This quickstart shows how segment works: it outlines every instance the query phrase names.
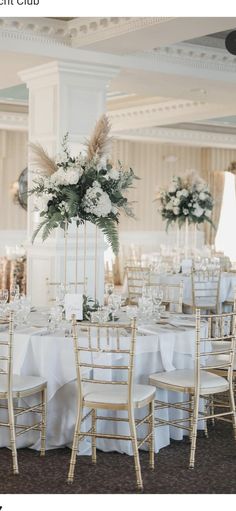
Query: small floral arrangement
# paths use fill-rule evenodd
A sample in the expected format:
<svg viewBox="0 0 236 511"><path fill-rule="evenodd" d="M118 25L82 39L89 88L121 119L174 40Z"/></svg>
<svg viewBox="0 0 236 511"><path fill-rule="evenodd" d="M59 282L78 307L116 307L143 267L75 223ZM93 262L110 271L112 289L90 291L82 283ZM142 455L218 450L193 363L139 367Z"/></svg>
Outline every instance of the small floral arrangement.
<svg viewBox="0 0 236 511"><path fill-rule="evenodd" d="M167 220L167 230L170 224L177 221L181 227L187 218L189 222L199 224L207 221L213 225L210 217L214 204L213 199L206 182L198 175L192 172L184 178L174 176L168 189L160 191L158 198L161 203L160 211L163 219Z"/></svg>
<svg viewBox="0 0 236 511"><path fill-rule="evenodd" d="M98 226L106 236L116 255L119 247L117 228L121 211L129 216L133 216L132 207L123 193L132 185L134 179L138 179L131 168L125 170L120 163L115 167L104 157L109 142L108 135L110 127L107 117L104 115L98 122L91 138L87 143L87 155L72 156L68 148L68 134L64 137L62 145L62 154L59 160L51 159L41 146L33 144L31 146L35 158L34 162L40 170L35 177L30 193L34 195L36 209L40 211L41 222L34 233L33 241L42 228L42 237L43 241L49 236L53 229L60 227L65 230L72 221L76 222L77 226L88 221Z"/></svg>

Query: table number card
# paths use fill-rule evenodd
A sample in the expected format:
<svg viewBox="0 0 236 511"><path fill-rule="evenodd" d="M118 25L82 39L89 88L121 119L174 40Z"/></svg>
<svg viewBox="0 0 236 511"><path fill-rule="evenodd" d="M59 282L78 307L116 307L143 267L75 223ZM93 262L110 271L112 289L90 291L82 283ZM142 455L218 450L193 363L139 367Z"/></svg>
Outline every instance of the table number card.
<svg viewBox="0 0 236 511"><path fill-rule="evenodd" d="M67 320L71 320L72 315L74 314L76 318L76 320L82 320L83 318L83 295L81 294L73 293L69 293L65 295L65 312L66 318Z"/></svg>

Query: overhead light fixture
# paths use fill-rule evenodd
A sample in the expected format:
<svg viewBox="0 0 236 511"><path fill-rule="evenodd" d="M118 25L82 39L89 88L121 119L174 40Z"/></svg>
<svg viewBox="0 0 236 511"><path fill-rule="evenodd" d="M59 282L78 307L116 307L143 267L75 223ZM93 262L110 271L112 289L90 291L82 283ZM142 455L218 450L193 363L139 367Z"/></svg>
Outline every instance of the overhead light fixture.
<svg viewBox="0 0 236 511"><path fill-rule="evenodd" d="M227 36L225 40L225 45L228 52L234 55L236 55L236 30L235 30L231 32L227 35Z"/></svg>

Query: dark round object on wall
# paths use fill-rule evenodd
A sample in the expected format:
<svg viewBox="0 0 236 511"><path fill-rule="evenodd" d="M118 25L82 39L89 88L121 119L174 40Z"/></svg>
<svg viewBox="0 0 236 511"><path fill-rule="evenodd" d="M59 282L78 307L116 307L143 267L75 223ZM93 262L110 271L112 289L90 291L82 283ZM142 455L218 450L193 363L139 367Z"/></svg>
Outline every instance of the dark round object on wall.
<svg viewBox="0 0 236 511"><path fill-rule="evenodd" d="M225 45L228 52L234 55L236 55L236 30L235 30L231 32L227 35L227 36L225 40Z"/></svg>
<svg viewBox="0 0 236 511"><path fill-rule="evenodd" d="M18 179L18 200L20 205L26 210L27 210L28 192L28 170L26 167L21 173Z"/></svg>

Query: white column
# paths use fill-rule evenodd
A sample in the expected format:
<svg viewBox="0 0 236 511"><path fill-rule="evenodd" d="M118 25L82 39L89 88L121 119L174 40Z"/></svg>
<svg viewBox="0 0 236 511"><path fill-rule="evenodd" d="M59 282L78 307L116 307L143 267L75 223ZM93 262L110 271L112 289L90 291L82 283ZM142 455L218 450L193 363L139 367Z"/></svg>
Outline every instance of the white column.
<svg viewBox="0 0 236 511"><path fill-rule="evenodd" d="M77 154L82 150L85 139L89 137L97 120L105 110L106 102L106 89L111 79L119 70L111 66L70 62L56 61L20 72L21 79L26 83L29 90L29 142L39 142L48 152L53 157L60 151L63 136L69 132L69 142L72 153ZM55 282L63 282L64 276L64 232L58 228L43 244L39 235L32 246L31 241L38 219L34 211L32 198L29 198L28 217L28 235L27 272L28 292L32 298L32 302L37 306L47 304L49 296L47 280ZM87 295L94 297L95 261L95 228L91 224L87 229L88 235L87 258L87 272L88 280ZM97 298L102 301L104 289L104 241L103 236L99 232L97 248L98 279L97 284ZM68 281L75 281L75 228L69 228L67 269ZM83 228L80 228L79 241L79 269L78 274L79 280L84 280L83 247ZM32 183L32 172L30 172L29 187ZM30 166L30 150L29 153L29 170L33 170Z"/></svg>

